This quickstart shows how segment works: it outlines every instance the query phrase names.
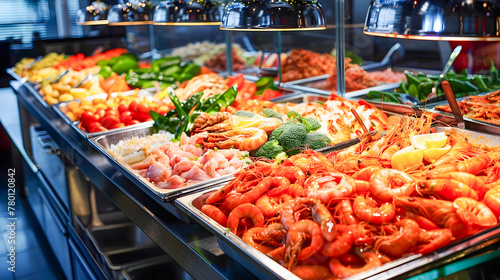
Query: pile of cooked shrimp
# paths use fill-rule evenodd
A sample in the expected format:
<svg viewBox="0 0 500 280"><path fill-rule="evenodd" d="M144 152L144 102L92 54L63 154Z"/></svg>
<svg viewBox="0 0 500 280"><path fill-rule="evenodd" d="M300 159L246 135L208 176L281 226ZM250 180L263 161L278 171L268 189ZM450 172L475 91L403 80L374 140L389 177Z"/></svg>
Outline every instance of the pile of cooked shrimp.
<svg viewBox="0 0 500 280"><path fill-rule="evenodd" d="M385 136L372 139L363 139L360 143L345 150L324 155L308 149L287 159L282 164L255 162L237 174L235 179L209 196L202 207L202 212L243 239L247 243L278 262L301 278L308 279L317 279L333 277L345 278L381 265L409 254L430 254L452 242L498 224L500 213L500 154L498 150L476 145L463 136L452 131L448 132L448 143L451 147L450 151L433 163L424 162L401 171L391 168L390 155L410 145L410 136L430 133L432 116L424 115L418 119L407 119L396 125Z"/></svg>

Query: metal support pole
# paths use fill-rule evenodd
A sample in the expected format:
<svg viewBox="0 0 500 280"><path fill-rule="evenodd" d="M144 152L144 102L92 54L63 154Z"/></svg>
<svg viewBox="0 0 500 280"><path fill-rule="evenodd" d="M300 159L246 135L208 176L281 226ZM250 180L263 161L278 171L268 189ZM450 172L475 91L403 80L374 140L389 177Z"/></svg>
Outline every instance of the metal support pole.
<svg viewBox="0 0 500 280"><path fill-rule="evenodd" d="M344 97L345 93L345 31L344 27L345 13L345 0L335 0L335 10L336 32L336 54L337 76L337 94Z"/></svg>
<svg viewBox="0 0 500 280"><path fill-rule="evenodd" d="M277 49L278 57L278 77L279 85L283 84L282 83L282 63L281 58L282 48L282 44L281 31L277 31L277 35L278 45Z"/></svg>
<svg viewBox="0 0 500 280"><path fill-rule="evenodd" d="M228 75L232 75L233 71L232 58L232 33L231 31L227 31L225 32L226 46L226 67Z"/></svg>

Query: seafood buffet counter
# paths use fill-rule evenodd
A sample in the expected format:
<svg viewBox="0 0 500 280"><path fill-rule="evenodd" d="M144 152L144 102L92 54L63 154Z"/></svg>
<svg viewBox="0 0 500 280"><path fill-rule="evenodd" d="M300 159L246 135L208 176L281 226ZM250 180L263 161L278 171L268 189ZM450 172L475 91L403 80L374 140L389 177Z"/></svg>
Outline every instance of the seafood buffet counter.
<svg viewBox="0 0 500 280"><path fill-rule="evenodd" d="M11 82L12 87L16 93L20 109L21 119L33 117L55 142L70 163L78 167L103 194L177 263L195 279L234 279L238 278L251 279L283 279L283 275L275 273L271 270L247 270L234 259L221 250L213 233L197 223L188 223L178 218L189 219L188 217L179 217L182 213L174 201L166 202L145 187L139 186L108 161L106 157L96 149L89 139L85 138L66 122L50 107L45 107L37 96L37 92L28 84L17 82ZM424 261L401 263L399 272L392 274L382 271L376 275L372 275L370 279L407 278L419 275L461 259L490 251L498 248L500 238L496 237L451 254L447 257L429 264ZM252 267L258 267L258 260L244 257L244 261L255 262ZM100 274L98 278L110 278ZM29 157L24 159L29 162Z"/></svg>

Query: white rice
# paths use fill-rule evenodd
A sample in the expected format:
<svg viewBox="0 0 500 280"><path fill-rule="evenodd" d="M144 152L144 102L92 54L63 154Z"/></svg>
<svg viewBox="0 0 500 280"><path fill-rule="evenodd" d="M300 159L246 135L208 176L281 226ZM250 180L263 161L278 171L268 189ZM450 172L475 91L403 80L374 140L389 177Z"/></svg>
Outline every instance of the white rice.
<svg viewBox="0 0 500 280"><path fill-rule="evenodd" d="M121 140L117 143L110 146L109 150L118 160L130 165L139 162L143 161L149 153L158 147L166 143L171 142L175 135L165 131L160 131L159 133L151 135L144 137L134 137L130 139Z"/></svg>

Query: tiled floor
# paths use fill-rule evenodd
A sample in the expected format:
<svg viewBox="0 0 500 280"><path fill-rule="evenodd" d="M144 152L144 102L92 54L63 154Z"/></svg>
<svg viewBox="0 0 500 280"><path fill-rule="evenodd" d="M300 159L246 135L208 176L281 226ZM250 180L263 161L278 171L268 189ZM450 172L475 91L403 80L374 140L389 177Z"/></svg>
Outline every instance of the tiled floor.
<svg viewBox="0 0 500 280"><path fill-rule="evenodd" d="M24 280L31 279L64 279L64 276L33 213L26 200L21 199L18 195L16 198L15 217L17 217L15 233L16 233L16 272L13 273L7 270L8 266L7 261L7 250L9 229L7 227L8 222L7 201L8 203L6 185L2 183L7 181L7 169L9 166L10 151L0 151L0 180L2 187L0 187L0 280L20 279Z"/></svg>

